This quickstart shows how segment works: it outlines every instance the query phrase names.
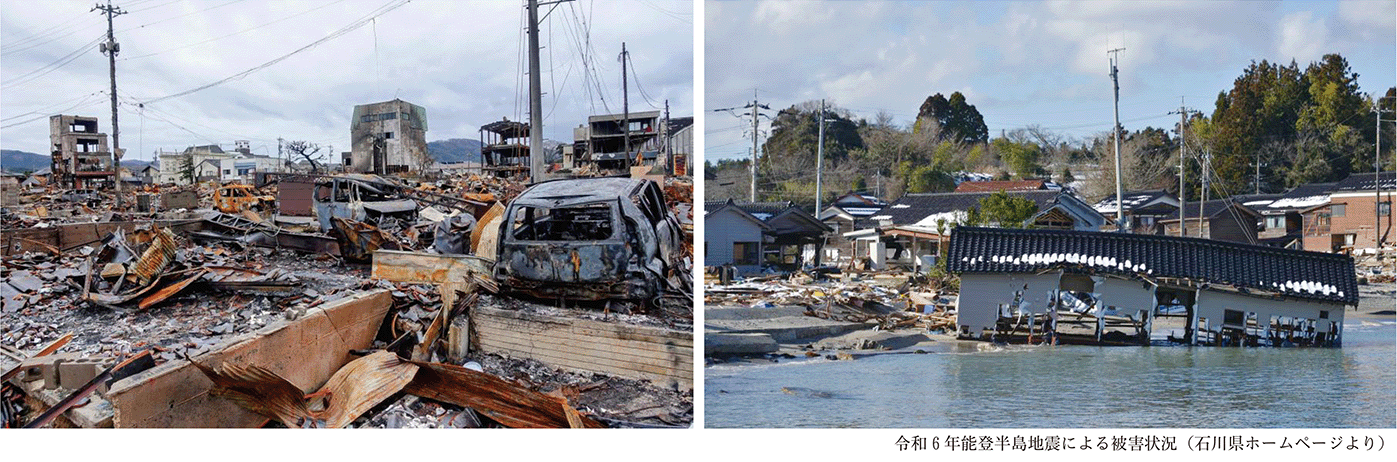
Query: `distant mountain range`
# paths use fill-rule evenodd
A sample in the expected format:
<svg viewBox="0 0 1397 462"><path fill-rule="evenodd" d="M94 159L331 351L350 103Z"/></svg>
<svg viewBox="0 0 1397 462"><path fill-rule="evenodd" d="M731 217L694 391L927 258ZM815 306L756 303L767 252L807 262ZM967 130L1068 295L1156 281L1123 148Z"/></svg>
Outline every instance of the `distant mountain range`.
<svg viewBox="0 0 1397 462"><path fill-rule="evenodd" d="M436 161L444 163L469 162L481 162L481 144L479 140L457 138L427 142L428 152Z"/></svg>
<svg viewBox="0 0 1397 462"><path fill-rule="evenodd" d="M476 162L481 162L481 144L479 140L473 139L461 139L457 138L428 142L428 152L437 162L450 163L467 161ZM561 143L557 141L545 139L542 145L551 152L549 161L556 161L561 160L552 155Z"/></svg>
<svg viewBox="0 0 1397 462"><path fill-rule="evenodd" d="M51 156L16 150L0 150L0 168L7 172L28 173L52 167ZM152 163L148 161L134 160L123 160L122 167L136 171Z"/></svg>

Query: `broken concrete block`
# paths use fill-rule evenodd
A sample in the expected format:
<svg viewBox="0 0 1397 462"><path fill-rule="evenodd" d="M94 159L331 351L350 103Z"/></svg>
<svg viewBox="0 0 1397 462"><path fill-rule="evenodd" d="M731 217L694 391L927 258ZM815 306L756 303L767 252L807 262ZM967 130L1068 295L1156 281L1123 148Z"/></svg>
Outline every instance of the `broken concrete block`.
<svg viewBox="0 0 1397 462"><path fill-rule="evenodd" d="M705 345L705 354L762 354L774 352L779 350L779 345L769 334L758 333L726 334L708 333L704 335Z"/></svg>
<svg viewBox="0 0 1397 462"><path fill-rule="evenodd" d="M64 389L75 390L80 388L99 374L105 369L105 361L97 358L80 358L62 361L57 364L59 386Z"/></svg>

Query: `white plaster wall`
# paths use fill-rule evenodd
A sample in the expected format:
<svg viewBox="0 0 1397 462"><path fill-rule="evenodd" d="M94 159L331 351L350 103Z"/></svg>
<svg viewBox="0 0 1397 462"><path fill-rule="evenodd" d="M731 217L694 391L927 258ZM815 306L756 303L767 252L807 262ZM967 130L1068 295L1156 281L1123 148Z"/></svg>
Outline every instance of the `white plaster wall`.
<svg viewBox="0 0 1397 462"><path fill-rule="evenodd" d="M1282 300L1265 299L1226 292L1208 291L1200 297L1200 305L1198 309L1198 316L1207 318L1209 329L1216 331L1221 328L1225 309L1245 312L1255 312L1259 323L1264 327L1268 324L1272 316L1316 319L1316 332L1328 332L1332 324L1342 325L1345 306L1341 305L1290 299ZM1321 310L1329 311L1329 319L1318 319Z"/></svg>
<svg viewBox="0 0 1397 462"><path fill-rule="evenodd" d="M999 305L1013 303L1016 291L1025 290L1023 309L1036 313L1047 313L1052 292L1058 287L1059 273L1036 275L995 273L991 274L965 273L961 276L961 293L957 300L957 314L958 324L962 329L968 327L972 333L978 334L982 329L992 329L998 317Z"/></svg>

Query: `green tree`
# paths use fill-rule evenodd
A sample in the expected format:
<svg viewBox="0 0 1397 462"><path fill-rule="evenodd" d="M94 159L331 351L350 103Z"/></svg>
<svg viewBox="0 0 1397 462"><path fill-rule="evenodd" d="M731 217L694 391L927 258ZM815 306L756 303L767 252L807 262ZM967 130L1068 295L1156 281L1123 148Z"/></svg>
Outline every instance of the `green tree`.
<svg viewBox="0 0 1397 462"><path fill-rule="evenodd" d="M914 133L934 130L939 139L975 144L988 142L988 130L983 118L974 105L968 104L963 94L955 92L948 98L938 93L927 98L919 109L917 120L914 126Z"/></svg>
<svg viewBox="0 0 1397 462"><path fill-rule="evenodd" d="M996 138L991 142L991 146L1010 170L1020 178L1028 178L1042 176L1043 168L1039 163L1041 150L1037 144L1030 142L1017 142L1004 138Z"/></svg>
<svg viewBox="0 0 1397 462"><path fill-rule="evenodd" d="M1031 227L1026 221L1038 212L1038 206L1031 200L999 191L980 200L977 207L972 207L967 213L966 224L970 226L991 225L1007 228L1020 228Z"/></svg>
<svg viewBox="0 0 1397 462"><path fill-rule="evenodd" d="M195 167L192 154L184 154L180 159L177 168L178 175L190 183L194 183L196 178L195 171Z"/></svg>
<svg viewBox="0 0 1397 462"><path fill-rule="evenodd" d="M900 176L906 181L906 193L928 193L953 191L955 187L955 182L953 177L945 171L937 169L931 165L917 165L910 161L905 161L899 167Z"/></svg>

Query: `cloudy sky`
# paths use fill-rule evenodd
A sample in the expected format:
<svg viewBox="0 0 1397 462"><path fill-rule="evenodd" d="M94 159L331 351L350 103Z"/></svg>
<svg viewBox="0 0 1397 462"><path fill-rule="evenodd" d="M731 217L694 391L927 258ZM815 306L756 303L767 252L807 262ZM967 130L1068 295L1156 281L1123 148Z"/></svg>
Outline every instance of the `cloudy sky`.
<svg viewBox="0 0 1397 462"><path fill-rule="evenodd" d="M1188 107L1211 113L1218 92L1227 90L1251 61L1298 62L1302 68L1327 53L1341 53L1348 61L1364 93L1381 92L1397 84L1396 44L1393 0L1332 2L1140 2L1134 1L1034 2L705 2L705 104L709 109L742 106L756 96L775 111L803 101L825 98L871 120L881 109L893 115L899 124L909 123L927 95L960 91L983 114L991 134L1035 124L1069 136L1085 137L1111 129L1112 103L1107 49L1126 48L1119 55L1121 123L1129 129L1173 125L1182 95ZM707 160L750 155L742 121L726 113L712 113L704 130Z"/></svg>
<svg viewBox="0 0 1397 462"><path fill-rule="evenodd" d="M292 1L230 0L129 0L115 3L129 13L115 18L122 146L129 158L150 160L152 151L215 143L231 148L234 140L250 140L255 152L276 154L277 138L312 141L348 152L353 105L399 98L427 108L430 140L478 137L478 127L503 117L527 121L527 61L522 53L524 14L521 1L339 0ZM557 5L541 26L544 136L556 140L572 140L572 130L590 114L621 112L620 51L624 40L633 62L630 102L631 111L651 110L669 100L672 116L694 115L693 64L693 3L686 1L656 0L614 1L578 0ZM56 1L2 0L0 8L0 147L40 153L48 152L48 115L59 113L100 117L101 131L111 134L108 60L96 49L107 23L90 0ZM329 40L239 78L187 95L161 99L241 74L338 33Z"/></svg>

